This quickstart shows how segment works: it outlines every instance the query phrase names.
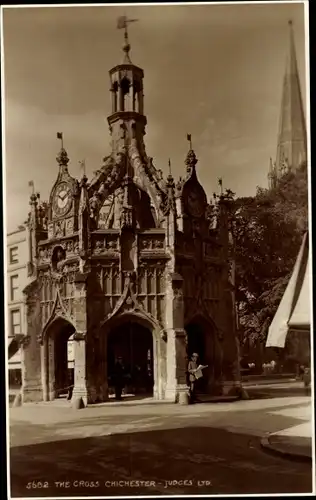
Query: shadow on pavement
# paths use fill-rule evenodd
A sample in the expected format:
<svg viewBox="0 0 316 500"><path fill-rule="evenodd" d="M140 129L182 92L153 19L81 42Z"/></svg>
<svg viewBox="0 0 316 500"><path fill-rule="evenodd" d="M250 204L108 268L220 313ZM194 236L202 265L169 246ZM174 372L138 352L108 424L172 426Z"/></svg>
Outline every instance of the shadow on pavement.
<svg viewBox="0 0 316 500"><path fill-rule="evenodd" d="M302 397L306 396L307 400L311 395L311 390L310 388L307 390L302 387L292 387L290 386L286 388L275 387L272 385L268 387L262 387L261 388L259 384L257 387L245 387L245 389L249 395L250 399L267 399L285 397Z"/></svg>
<svg viewBox="0 0 316 500"><path fill-rule="evenodd" d="M261 450L259 438L243 434L235 434L222 429L211 429L207 427L188 427L173 429L164 429L58 441L22 446L12 447L10 451L11 467L11 493L12 497L49 496L107 496L130 495L233 494L304 493L311 492L312 484L311 466L303 463L294 464L278 457L272 457ZM136 484L136 481L148 481L147 485ZM111 484L112 481L124 481L120 484ZM63 486L56 485L56 481L63 482ZM34 430L30 424L30 433Z"/></svg>

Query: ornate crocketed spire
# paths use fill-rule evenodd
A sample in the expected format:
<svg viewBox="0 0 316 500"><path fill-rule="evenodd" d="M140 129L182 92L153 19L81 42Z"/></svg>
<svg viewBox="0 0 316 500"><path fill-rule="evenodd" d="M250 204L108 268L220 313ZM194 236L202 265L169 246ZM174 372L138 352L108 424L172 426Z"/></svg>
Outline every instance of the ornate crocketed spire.
<svg viewBox="0 0 316 500"><path fill-rule="evenodd" d="M63 146L63 136L62 132L58 132L57 134L57 138L61 141L61 148L59 153L56 159L60 167L62 167L67 170L67 166L69 162L68 154L67 153Z"/></svg>
<svg viewBox="0 0 316 500"><path fill-rule="evenodd" d="M79 206L79 214L82 214L88 207L89 202L87 188L87 177L85 173L83 173L80 183L80 190L81 190Z"/></svg>
<svg viewBox="0 0 316 500"><path fill-rule="evenodd" d="M85 259L86 257L89 246L89 200L87 188L87 177L84 171L80 181L80 190L79 213L79 254L82 259ZM82 262L81 265L81 272L82 270Z"/></svg>
<svg viewBox="0 0 316 500"><path fill-rule="evenodd" d="M124 54L124 59L123 63L126 64L132 64L129 54L131 47L129 43L128 34L128 24L129 24L138 20L136 19L129 19L125 16L122 16L118 18L117 24L117 28L120 29L124 29L124 42L123 49L125 56Z"/></svg>
<svg viewBox="0 0 316 500"><path fill-rule="evenodd" d="M167 186L172 185L170 184L174 184L174 180L172 175L171 166L171 161L169 157L168 163L168 167L169 171L167 179Z"/></svg>
<svg viewBox="0 0 316 500"><path fill-rule="evenodd" d="M197 159L194 151L192 147L192 145L191 134L187 134L187 139L189 142L189 146L190 146L185 162L187 169L187 176L191 176L194 172L195 174L195 168L198 160Z"/></svg>
<svg viewBox="0 0 316 500"><path fill-rule="evenodd" d="M165 214L169 213L171 209L172 210L174 211L176 210L175 203L175 184L174 179L172 175L171 168L171 163L170 158L168 161L169 173L167 177L166 188L167 195L164 208L163 210Z"/></svg>
<svg viewBox="0 0 316 500"><path fill-rule="evenodd" d="M59 165L65 167L66 169L69 162L69 160L68 155L65 149L63 149L65 148L61 149L56 159Z"/></svg>
<svg viewBox="0 0 316 500"><path fill-rule="evenodd" d="M39 193L35 193L33 192L30 197L30 205L38 206L36 205L38 205L38 200L40 196Z"/></svg>
<svg viewBox="0 0 316 500"><path fill-rule="evenodd" d="M132 178L128 175L128 171L124 178L124 188L123 203L121 217L121 228L129 229L133 228L134 224L134 216L133 218L134 213L133 208L130 197L131 193Z"/></svg>

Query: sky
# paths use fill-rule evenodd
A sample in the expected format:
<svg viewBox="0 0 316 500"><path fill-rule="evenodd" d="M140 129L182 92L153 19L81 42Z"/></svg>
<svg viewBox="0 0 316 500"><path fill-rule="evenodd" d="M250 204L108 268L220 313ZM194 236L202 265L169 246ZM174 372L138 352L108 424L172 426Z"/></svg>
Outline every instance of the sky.
<svg viewBox="0 0 316 500"><path fill-rule="evenodd" d="M192 143L198 159L197 173L209 199L218 188L217 181L220 176L223 180L223 186L231 189L239 196L254 195L257 186L267 187L267 175L270 157L275 158L283 78L289 45L288 19L293 20L297 55L304 105L306 98L304 12L303 3L272 4L180 5L10 8L3 8L4 86L5 117L4 122L7 231L12 231L27 218L29 195L28 182L32 179L43 200L47 199L58 174L57 156L60 146L55 133L63 131L64 145L70 158L69 169L72 176L81 176L79 162L85 159L88 178L102 165L102 158L111 152L107 117L111 112L109 69L122 62L123 31L116 28L117 18L122 15L138 19L129 29L132 62L144 69L144 105L148 122L145 139L148 156L153 156L155 167L167 173L169 157L175 179L185 173L184 161L188 150L187 133L192 134Z"/></svg>

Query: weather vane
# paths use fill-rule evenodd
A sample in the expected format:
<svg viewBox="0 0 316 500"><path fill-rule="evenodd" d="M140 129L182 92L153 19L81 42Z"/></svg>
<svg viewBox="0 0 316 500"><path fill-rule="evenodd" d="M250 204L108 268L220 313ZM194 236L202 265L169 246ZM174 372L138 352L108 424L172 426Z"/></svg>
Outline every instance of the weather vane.
<svg viewBox="0 0 316 500"><path fill-rule="evenodd" d="M128 19L127 16L120 16L117 21L117 29L124 29L124 36L125 44L123 48L123 49L125 53L125 62L131 63L130 57L129 56L130 46L128 36L128 26L130 23L138 21L138 19Z"/></svg>

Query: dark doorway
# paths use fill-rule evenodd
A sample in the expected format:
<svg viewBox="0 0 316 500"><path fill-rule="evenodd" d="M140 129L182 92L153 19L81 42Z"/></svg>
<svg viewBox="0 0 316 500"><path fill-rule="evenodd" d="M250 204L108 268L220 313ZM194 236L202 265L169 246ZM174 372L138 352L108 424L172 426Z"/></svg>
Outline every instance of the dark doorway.
<svg viewBox="0 0 316 500"><path fill-rule="evenodd" d="M199 357L198 360L198 364L208 364L206 349L205 340L205 336L204 329L202 325L198 323L191 323L185 327L188 341L187 346L187 353L188 361L190 360L193 353L197 353ZM206 392L208 377L207 378L208 371L206 368L203 372L203 377L197 381L197 391L201 393Z"/></svg>
<svg viewBox="0 0 316 500"><path fill-rule="evenodd" d="M118 358L121 356L124 368L124 382L123 395L148 396L153 396L154 377L153 370L153 340L151 331L138 323L132 322L127 322L122 325L110 331L108 335L108 346L107 350L108 356L108 383L110 395L114 393L115 377L115 365Z"/></svg>
<svg viewBox="0 0 316 500"><path fill-rule="evenodd" d="M55 368L55 398L66 397L69 393L69 389L74 385L74 369L73 346L73 342L71 338L75 331L74 327L71 324L67 323L62 325L60 329L54 333L54 346L55 354L54 352Z"/></svg>

